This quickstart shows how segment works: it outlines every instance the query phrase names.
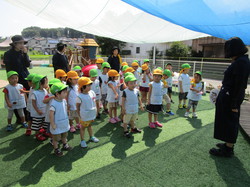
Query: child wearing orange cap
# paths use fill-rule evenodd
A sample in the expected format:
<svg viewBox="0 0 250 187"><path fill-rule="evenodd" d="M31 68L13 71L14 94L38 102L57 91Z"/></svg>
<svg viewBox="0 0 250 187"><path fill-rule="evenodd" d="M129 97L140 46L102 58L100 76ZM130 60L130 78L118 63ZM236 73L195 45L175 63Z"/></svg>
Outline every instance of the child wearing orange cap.
<svg viewBox="0 0 250 187"><path fill-rule="evenodd" d="M97 69L98 75L98 79L99 77L102 73L102 64L104 61L104 59L100 58L99 57L96 61Z"/></svg>
<svg viewBox="0 0 250 187"><path fill-rule="evenodd" d="M67 76L67 75L65 71L61 69L57 69L55 73L55 78L59 79L63 84L66 84L66 81L65 83Z"/></svg>
<svg viewBox="0 0 250 187"><path fill-rule="evenodd" d="M78 88L80 93L79 94L76 100L76 106L78 114L80 117L80 122L81 126L80 131L81 143L81 147L86 148L87 146L84 135L85 134L85 130L87 127L90 138L90 142L91 141L96 143L100 141L94 136L93 135L92 123L93 123L96 117L96 104L95 102L96 96L95 92L91 90L91 86L92 82L89 78L85 77L83 77L78 80Z"/></svg>
<svg viewBox="0 0 250 187"><path fill-rule="evenodd" d="M142 66L142 70L141 81L139 91L140 89L141 94L141 98L142 102L144 105L145 106L147 102L147 98L149 90L149 83L153 80L152 73L151 73L149 68L147 64L143 64Z"/></svg>
<svg viewBox="0 0 250 187"><path fill-rule="evenodd" d="M110 117L109 122L114 124L121 121L117 116L117 109L119 96L118 93L118 80L119 74L115 69L114 71L113 69L109 71L108 74L109 77L108 82L107 99L109 107L109 115Z"/></svg>
<svg viewBox="0 0 250 187"><path fill-rule="evenodd" d="M68 89L67 100L68 105L67 106L69 113L70 131L72 133L76 131L75 127L74 127L73 122L75 119L76 125L77 123L76 128L79 129L80 129L79 118L78 113L77 115L76 104L76 99L78 95L78 87L77 82L79 78L77 72L73 71L69 71L67 74L67 80L66 84L68 85Z"/></svg>
<svg viewBox="0 0 250 187"><path fill-rule="evenodd" d="M140 73L138 71L139 65L137 60L134 60L131 65L134 70L136 70L134 72L134 76L135 76L137 80L136 81L136 88L139 88L140 80Z"/></svg>

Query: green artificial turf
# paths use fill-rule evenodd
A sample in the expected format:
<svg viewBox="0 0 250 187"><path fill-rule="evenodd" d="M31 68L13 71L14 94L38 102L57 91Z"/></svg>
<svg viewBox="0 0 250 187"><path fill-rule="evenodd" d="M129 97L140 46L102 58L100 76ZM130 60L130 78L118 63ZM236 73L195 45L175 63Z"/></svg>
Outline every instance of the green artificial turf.
<svg viewBox="0 0 250 187"><path fill-rule="evenodd" d="M213 134L214 107L208 100L208 96L203 97L203 100L199 103L197 111L198 119L184 118L185 110L177 110L177 95L172 95L175 102L172 108L176 115L170 117L159 114L159 121L164 123L163 129L148 129L147 112L140 112L137 126L143 130L141 134L135 134L132 138L128 139L122 136L123 131L119 124L109 124L107 116L102 115L101 119L95 121L93 128L96 136L100 139L100 143L89 143L88 149L83 149L79 146L80 140L79 130L75 134L69 133L68 137L69 143L74 149L69 152L65 152L64 156L60 158L54 157L52 147L48 141L42 142L36 141L33 136L28 137L24 136L25 129L19 127L18 125L13 132L5 132L7 111L3 107L3 102L0 103L0 128L0 168L1 172L0 177L0 186L30 186L28 185L46 186L143 186L249 186L250 182L250 150L249 144L240 133L235 150L235 156L232 158L216 158L209 155L208 150L218 142L212 138ZM29 71L43 74L47 74L49 78L53 77L53 68L37 67ZM2 77L3 72L0 71L0 79L5 79ZM1 92L0 97L4 97Z"/></svg>

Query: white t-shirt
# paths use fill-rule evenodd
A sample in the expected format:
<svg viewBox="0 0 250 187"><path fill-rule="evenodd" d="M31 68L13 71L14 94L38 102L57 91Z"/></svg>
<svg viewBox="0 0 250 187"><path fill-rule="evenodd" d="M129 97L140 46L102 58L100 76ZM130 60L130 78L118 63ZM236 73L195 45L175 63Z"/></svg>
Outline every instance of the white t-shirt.
<svg viewBox="0 0 250 187"><path fill-rule="evenodd" d="M56 125L56 129L54 130L51 125L50 128L50 130L51 134L55 134L54 135L63 133L68 132L70 128L68 116L67 111L67 103L65 99L64 99L61 101L57 101L56 99L52 99L51 102L50 107L50 111L54 111L54 121Z"/></svg>
<svg viewBox="0 0 250 187"><path fill-rule="evenodd" d="M10 108L8 107L6 101L5 104L5 108L6 108L10 109L8 110L21 109L26 107L25 95L20 92L20 89L23 89L23 85L19 84L17 84L14 86L13 86L9 84L4 88L6 89L8 93L7 92L9 100L12 105L12 107Z"/></svg>
<svg viewBox="0 0 250 187"><path fill-rule="evenodd" d="M147 80L143 81L144 74L142 74L140 80L141 78L141 81L140 86L143 87L149 87L150 80L148 76L149 75L152 79L152 73L148 73L150 74L146 75L146 79Z"/></svg>
<svg viewBox="0 0 250 187"><path fill-rule="evenodd" d="M116 100L115 98L115 94L113 90L108 86L107 95L107 99L106 100L110 103L118 102L118 97ZM115 89L118 95L118 86L117 88L118 84L118 81L109 81L108 84L112 84Z"/></svg>
<svg viewBox="0 0 250 187"><path fill-rule="evenodd" d="M180 92L180 80L182 83L182 88L184 93L189 91L191 83L190 84L190 79L188 74L186 74L183 73L179 76L178 81L179 79L179 84L178 87Z"/></svg>
<svg viewBox="0 0 250 187"><path fill-rule="evenodd" d="M167 94L168 92L168 88L165 88L164 85L164 80L168 86L168 84L167 79L165 79L160 81L163 82L163 90L162 88L163 95Z"/></svg>
<svg viewBox="0 0 250 187"><path fill-rule="evenodd" d="M141 80L139 72L137 70L134 72L134 76L135 76L137 80L136 81L136 85L141 85L140 84ZM138 87L139 86L137 86L137 87Z"/></svg>
<svg viewBox="0 0 250 187"><path fill-rule="evenodd" d="M92 90L95 92L96 96L96 100L100 100L100 83L98 79L97 79L92 83L91 87L91 91Z"/></svg>
<svg viewBox="0 0 250 187"><path fill-rule="evenodd" d="M97 79L99 79L99 77L102 73L101 69L97 69L98 76Z"/></svg>
<svg viewBox="0 0 250 187"><path fill-rule="evenodd" d="M26 110L30 112L31 107L32 103L31 95L33 94L34 90L31 86L30 89L29 95L27 101L27 105Z"/></svg>
<svg viewBox="0 0 250 187"><path fill-rule="evenodd" d="M99 77L99 78L101 85L101 94L107 94L108 84L108 75L107 74L103 75L105 74L101 74Z"/></svg>
<svg viewBox="0 0 250 187"><path fill-rule="evenodd" d="M158 83L157 83L153 81L152 82L148 83L152 85L152 88L150 100L150 104L156 105L160 105L162 104L163 96L163 88L164 86L162 81L161 81Z"/></svg>
<svg viewBox="0 0 250 187"><path fill-rule="evenodd" d="M202 95L201 94L191 90L189 90L187 97L189 99L194 101L198 101L201 100ZM195 86L193 88L197 90L200 90L201 92L202 88L202 84L200 81L199 83L195 83Z"/></svg>
<svg viewBox="0 0 250 187"><path fill-rule="evenodd" d="M166 80L168 84L169 87L172 87L172 81L173 83L172 78L173 77L168 77Z"/></svg>
<svg viewBox="0 0 250 187"><path fill-rule="evenodd" d="M123 91L123 93L122 97L125 97L126 98L125 102L125 106L126 114L133 114L138 113L138 104L139 90L135 88L136 89L130 90L127 88Z"/></svg>
<svg viewBox="0 0 250 187"><path fill-rule="evenodd" d="M78 89L78 85L74 85L74 86L71 87L73 88L69 88L68 97L68 104L70 108L71 111L75 111L77 110L76 107L76 99L79 94Z"/></svg>
<svg viewBox="0 0 250 187"><path fill-rule="evenodd" d="M53 99L52 98L49 102L49 103L46 104L46 109L45 122L49 123L50 122L49 115L50 111L51 103ZM44 97L46 98L48 98L54 95L50 93L49 94Z"/></svg>
<svg viewBox="0 0 250 187"><path fill-rule="evenodd" d="M34 100L36 100L36 104L39 111L40 110L44 113L41 115L39 115L34 108L32 104L31 107L30 113L31 117L34 117L41 118L45 117L46 111L46 104L44 103L43 102L44 99L47 94L47 93L46 89L42 89L44 90L34 90L33 94L31 95L31 99Z"/></svg>
<svg viewBox="0 0 250 187"><path fill-rule="evenodd" d="M88 94L86 94L80 93L77 98L76 101L76 103L80 103L80 116L82 121L87 121L94 120L96 117L96 102L95 104L96 99L96 95L91 89Z"/></svg>

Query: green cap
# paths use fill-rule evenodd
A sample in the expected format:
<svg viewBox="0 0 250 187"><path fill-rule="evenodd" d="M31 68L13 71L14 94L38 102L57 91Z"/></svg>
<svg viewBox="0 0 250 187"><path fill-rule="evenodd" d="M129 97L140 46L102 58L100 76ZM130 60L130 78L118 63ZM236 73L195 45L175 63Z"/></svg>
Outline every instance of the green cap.
<svg viewBox="0 0 250 187"><path fill-rule="evenodd" d="M134 81L136 81L137 80L135 76L133 75L127 75L129 76L125 77L125 82Z"/></svg>
<svg viewBox="0 0 250 187"><path fill-rule="evenodd" d="M68 87L67 86L67 85L64 84L60 82L58 83L53 84L51 88L50 89L51 93L54 94L55 94L60 91Z"/></svg>
<svg viewBox="0 0 250 187"><path fill-rule="evenodd" d="M28 75L26 79L25 77L25 80L32 81L32 80L34 77L34 76L38 75L36 73L32 73Z"/></svg>
<svg viewBox="0 0 250 187"><path fill-rule="evenodd" d="M167 75L169 77L173 76L172 75L171 71L169 69L165 69L163 73L163 75Z"/></svg>
<svg viewBox="0 0 250 187"><path fill-rule="evenodd" d="M73 69L74 71L79 70L81 71L81 67L79 66L75 66Z"/></svg>
<svg viewBox="0 0 250 187"><path fill-rule="evenodd" d="M192 67L187 63L183 64L182 64L181 68L184 69L190 69Z"/></svg>
<svg viewBox="0 0 250 187"><path fill-rule="evenodd" d="M163 71L163 68L159 67L155 68L157 69L161 69L159 70Z"/></svg>
<svg viewBox="0 0 250 187"><path fill-rule="evenodd" d="M198 75L202 76L202 72L200 71L196 71L195 74L200 74Z"/></svg>
<svg viewBox="0 0 250 187"><path fill-rule="evenodd" d="M101 69L106 68L111 68L110 64L107 62L103 62L102 65Z"/></svg>
<svg viewBox="0 0 250 187"><path fill-rule="evenodd" d="M133 62L137 62L138 64L138 60L133 60Z"/></svg>
<svg viewBox="0 0 250 187"><path fill-rule="evenodd" d="M58 80L60 79L54 78L49 81L49 85L52 85L56 83L60 83L62 81Z"/></svg>
<svg viewBox="0 0 250 187"><path fill-rule="evenodd" d="M130 72L126 72L124 75L124 77L126 77L130 75L134 76L134 74Z"/></svg>
<svg viewBox="0 0 250 187"><path fill-rule="evenodd" d="M38 90L39 88L41 79L42 79L47 76L37 74L37 75L34 76L32 80L32 84L33 82L35 84L35 88L33 89Z"/></svg>
<svg viewBox="0 0 250 187"><path fill-rule="evenodd" d="M15 71L11 71L7 72L7 78L11 77L13 75L17 75L19 74Z"/></svg>
<svg viewBox="0 0 250 187"><path fill-rule="evenodd" d="M124 65L122 68L122 71L125 71L129 66L128 65Z"/></svg>
<svg viewBox="0 0 250 187"><path fill-rule="evenodd" d="M89 71L90 77L97 77L98 75L97 69L92 69Z"/></svg>
<svg viewBox="0 0 250 187"><path fill-rule="evenodd" d="M146 62L149 62L149 59L145 59L142 61Z"/></svg>

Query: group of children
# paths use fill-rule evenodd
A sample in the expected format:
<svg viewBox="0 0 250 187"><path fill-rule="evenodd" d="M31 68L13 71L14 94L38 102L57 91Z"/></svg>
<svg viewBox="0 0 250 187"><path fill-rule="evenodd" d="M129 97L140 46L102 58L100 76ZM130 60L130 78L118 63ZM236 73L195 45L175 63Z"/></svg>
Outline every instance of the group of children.
<svg viewBox="0 0 250 187"><path fill-rule="evenodd" d="M68 131L73 132L80 128L81 147L86 148L87 144L85 136L85 129L87 129L90 138L89 141L97 143L100 140L94 136L92 126L95 119L99 119L102 114L109 114L109 122L114 124L120 122L123 129L124 136L129 138L132 133L141 133L140 129L136 127L135 123L138 118L138 112L139 108L148 112L149 126L151 128L162 127L162 125L158 120L158 113L163 110L163 99L166 103L166 108L165 113L169 115L174 115L170 108L173 102L171 98L172 88L172 79L173 73L171 64L167 64L166 69L156 68L151 72L149 65L149 59L145 59L143 65L141 66L142 72L138 72L139 64L135 59L132 63L130 68L126 62L121 63L121 72L111 69L110 64L100 58L96 60L97 68L89 70L89 77L83 77L80 66L75 66L72 70L67 73L60 69L55 72L55 78L48 81L47 76L36 74L29 74L26 79L31 89L26 91L21 84L18 84L18 73L13 71L6 72L9 83L3 91L5 95L5 105L8 110L8 121L7 132L12 130L11 120L15 109L21 119L23 127L27 128L25 134L29 137L34 130L37 141L43 141L49 138L54 148L55 155L62 157L63 153L59 146L60 140L63 145L62 149L67 151L72 149L67 142L67 135ZM201 72L195 72L194 78L191 82L188 74L190 68L190 64L183 64L179 79L179 108L187 108L185 115L188 118L191 107L193 108L193 117L197 117L195 109L202 94ZM121 108L120 115L116 112L119 104ZM189 99L188 106L186 104L187 97ZM76 126L73 125L75 120ZM101 114L101 107L103 109Z"/></svg>

